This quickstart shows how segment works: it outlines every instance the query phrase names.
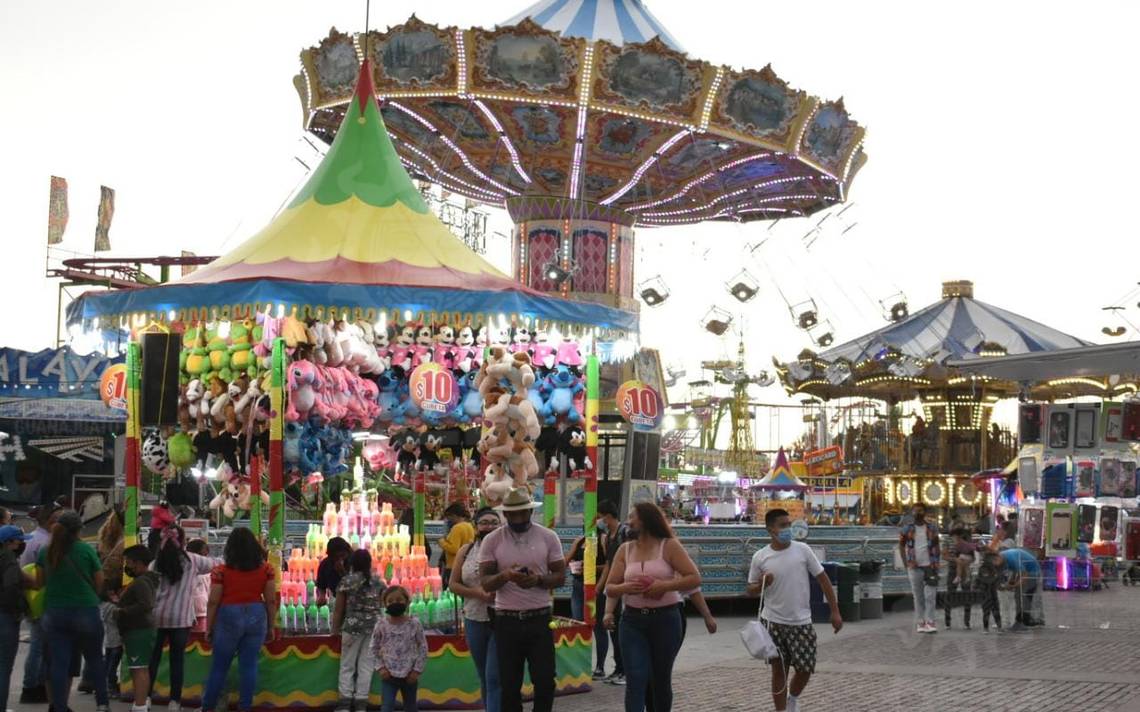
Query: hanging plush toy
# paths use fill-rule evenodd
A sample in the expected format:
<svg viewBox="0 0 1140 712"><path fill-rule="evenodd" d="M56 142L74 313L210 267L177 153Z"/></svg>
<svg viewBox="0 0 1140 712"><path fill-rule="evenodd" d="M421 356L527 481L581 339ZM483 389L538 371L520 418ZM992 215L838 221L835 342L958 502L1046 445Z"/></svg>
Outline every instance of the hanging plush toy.
<svg viewBox="0 0 1140 712"><path fill-rule="evenodd" d="M556 348L548 342L548 332L544 329L537 329L534 334L532 346L529 352L531 357L531 363L538 373L539 377L543 377L554 367L556 360Z"/></svg>
<svg viewBox="0 0 1140 712"><path fill-rule="evenodd" d="M556 357L557 364L576 368L580 368L584 362L581 355L578 343L567 335L558 346Z"/></svg>
<svg viewBox="0 0 1140 712"><path fill-rule="evenodd" d="M141 451L141 457L143 465L152 472L165 477L169 476L171 464L166 440L156 431L151 431L145 436Z"/></svg>
<svg viewBox="0 0 1140 712"><path fill-rule="evenodd" d="M575 424L581 421L582 417L574 403L575 396L585 390L579 377L569 366L559 363L546 378L546 386L549 391L542 413L547 425L553 425L560 417L565 418L570 424Z"/></svg>
<svg viewBox="0 0 1140 712"><path fill-rule="evenodd" d="M382 326L378 325L373 331L374 339L374 345L379 361L379 368L375 371L369 371L366 373L375 374L379 374L391 368L393 352L391 342L392 337L390 328L386 325Z"/></svg>
<svg viewBox="0 0 1140 712"><path fill-rule="evenodd" d="M240 428L244 428L246 424L250 422L251 411L263 394L258 379L253 379L241 394L234 406L237 421Z"/></svg>
<svg viewBox="0 0 1140 712"><path fill-rule="evenodd" d="M433 360L444 368L450 370L456 370L458 353L459 348L456 343L456 333L454 327L445 323L438 328L435 337Z"/></svg>
<svg viewBox="0 0 1140 712"><path fill-rule="evenodd" d="M406 421L406 408L399 398L398 385L398 377L396 371L390 369L379 375L376 380L376 384L378 391L377 399L378 411L376 418L379 422L400 425L404 425Z"/></svg>
<svg viewBox="0 0 1140 712"><path fill-rule="evenodd" d="M406 377L411 371L413 367L414 350L417 330L418 325L412 322L405 322L396 335L394 344L392 348L391 365L393 369L398 369L399 377Z"/></svg>
<svg viewBox="0 0 1140 712"><path fill-rule="evenodd" d="M416 329L415 343L412 349L413 356L412 361L412 369L433 359L435 342L432 326L428 324L419 324Z"/></svg>
<svg viewBox="0 0 1140 712"><path fill-rule="evenodd" d="M271 358L273 345L276 338L281 335L283 319L276 318L260 312L256 318L256 323L261 327L261 338L254 343L253 350L254 354L257 358L259 367L264 370L269 370L272 366Z"/></svg>
<svg viewBox="0 0 1140 712"><path fill-rule="evenodd" d="M184 469L192 466L195 461L195 452L192 439L186 431L173 434L167 441L167 447L170 464L175 468L180 469Z"/></svg>
<svg viewBox="0 0 1140 712"><path fill-rule="evenodd" d="M409 476L414 470L418 457L418 449L419 443L417 435L414 430L404 430L392 438L393 445L397 450L397 471Z"/></svg>
<svg viewBox="0 0 1140 712"><path fill-rule="evenodd" d="M257 374L257 366L251 338L251 331L254 323L249 319L231 322L228 352L231 371L235 373L244 373L250 378L255 378Z"/></svg>
<svg viewBox="0 0 1140 712"><path fill-rule="evenodd" d="M483 495L492 507L500 504L515 485L514 481L507 474L502 466L497 463L492 463L487 466L484 478L480 488Z"/></svg>
<svg viewBox="0 0 1140 712"><path fill-rule="evenodd" d="M207 342L206 346L209 361L211 378L215 377L225 382L231 381L230 360L227 339L220 335L219 327L207 330Z"/></svg>
<svg viewBox="0 0 1140 712"><path fill-rule="evenodd" d="M195 327L188 328L183 336L183 352L186 356L184 367L185 372L192 377L202 377L210 371L210 364L203 327L199 324Z"/></svg>
<svg viewBox="0 0 1140 712"><path fill-rule="evenodd" d="M558 430L555 426L544 426L541 430L539 438L535 441L535 449L542 453L547 466L546 472L557 472L559 464L558 455L560 437Z"/></svg>
<svg viewBox="0 0 1140 712"><path fill-rule="evenodd" d="M321 381L315 364L304 360L298 360L289 365L287 376L287 385L289 393L288 404L285 415L286 419L293 422L298 422L308 417L311 411L315 410L318 417L325 417L325 407L318 399L319 390L321 386Z"/></svg>
<svg viewBox="0 0 1140 712"><path fill-rule="evenodd" d="M286 422L284 428L282 445L283 449L283 460L288 467L294 468L299 466L301 457L301 447L300 442L303 431L303 426L297 422Z"/></svg>
<svg viewBox="0 0 1140 712"><path fill-rule="evenodd" d="M284 318L280 326L280 336L284 339L286 347L291 350L296 349L298 346L310 344L309 332L304 323L292 315ZM270 352L273 344L269 343Z"/></svg>
<svg viewBox="0 0 1140 712"><path fill-rule="evenodd" d="M567 459L569 471L573 472L593 467L587 455L585 430L578 426L569 426L559 435L559 453Z"/></svg>
<svg viewBox="0 0 1140 712"><path fill-rule="evenodd" d="M204 393L204 388L200 379L194 378L187 383L182 390L179 401L179 422L183 432L189 432L197 428L200 402Z"/></svg>
<svg viewBox="0 0 1140 712"><path fill-rule="evenodd" d="M513 353L522 352L529 352L531 348L532 335L529 327L523 325L512 328L511 333L511 342L510 349Z"/></svg>
<svg viewBox="0 0 1140 712"><path fill-rule="evenodd" d="M475 331L469 323L460 328L455 338L455 369L464 374L468 373L478 368L476 357Z"/></svg>
<svg viewBox="0 0 1140 712"><path fill-rule="evenodd" d="M438 450L442 442L442 437L437 433L433 431L426 431L421 435L420 442L419 456L415 466L417 471L433 471L440 462Z"/></svg>

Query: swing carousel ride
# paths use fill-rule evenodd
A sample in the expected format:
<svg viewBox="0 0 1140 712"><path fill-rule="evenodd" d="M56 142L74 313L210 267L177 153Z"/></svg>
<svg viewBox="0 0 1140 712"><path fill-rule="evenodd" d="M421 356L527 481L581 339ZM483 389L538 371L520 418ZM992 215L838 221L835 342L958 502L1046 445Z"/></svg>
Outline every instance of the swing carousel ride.
<svg viewBox="0 0 1140 712"><path fill-rule="evenodd" d="M353 35L335 30L301 55L302 72L294 78L306 130L327 143L335 138L351 99L356 66L370 58L382 114L403 163L413 175L473 200L507 209L513 222L511 273L528 288L635 310L634 228L716 221L744 222L807 215L845 201L852 180L866 159L862 149L864 130L851 119L842 100L823 101L791 87L770 68L737 70L691 57L638 0L542 0L494 29L442 27L413 18L386 30ZM669 289L659 281L643 280L635 292L651 307L665 300ZM745 279L742 286L754 293L758 286Z"/></svg>

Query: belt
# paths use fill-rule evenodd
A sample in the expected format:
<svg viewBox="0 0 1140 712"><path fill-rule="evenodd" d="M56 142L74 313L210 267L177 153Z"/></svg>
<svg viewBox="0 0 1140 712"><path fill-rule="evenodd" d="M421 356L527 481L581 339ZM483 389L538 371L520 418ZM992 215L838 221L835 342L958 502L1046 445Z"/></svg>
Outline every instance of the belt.
<svg viewBox="0 0 1140 712"><path fill-rule="evenodd" d="M678 608L676 604L668 604L668 605L657 607L644 608L632 607L627 605L623 607L622 615L650 615L665 612L674 611Z"/></svg>
<svg viewBox="0 0 1140 712"><path fill-rule="evenodd" d="M514 618L520 620L524 620L551 615L552 611L551 607L545 607L541 608L520 611L495 609L495 616Z"/></svg>

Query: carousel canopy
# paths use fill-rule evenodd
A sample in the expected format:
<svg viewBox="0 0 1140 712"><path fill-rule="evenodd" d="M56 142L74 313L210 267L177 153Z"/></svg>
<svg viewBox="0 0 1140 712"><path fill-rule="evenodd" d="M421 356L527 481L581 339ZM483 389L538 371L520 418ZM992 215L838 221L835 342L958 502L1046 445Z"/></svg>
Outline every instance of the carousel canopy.
<svg viewBox="0 0 1140 712"><path fill-rule="evenodd" d="M785 451L781 446L778 452L775 464L770 472L764 478L753 486L757 488L773 490L801 490L806 489L807 485L794 475L790 469Z"/></svg>
<svg viewBox="0 0 1140 712"><path fill-rule="evenodd" d="M604 306L563 300L523 287L465 246L432 214L398 159L377 106L370 65L366 60L360 67L355 90L334 143L301 191L267 227L212 263L166 286L84 294L68 307L68 323L135 314L154 319L199 320L277 306L316 316L345 312L367 317L386 310L432 320L458 314L458 319L531 318L569 326L598 327L612 332L636 330L636 315Z"/></svg>
<svg viewBox="0 0 1140 712"><path fill-rule="evenodd" d="M901 398L912 397L923 390L964 384L968 389L970 379L951 366L964 360L1003 355L1040 354L1089 346L1087 342L1027 318L974 299L972 282L948 282L943 285L943 299L897 322L818 354L805 350L797 360L777 364L782 381L789 392L803 392L823 397L850 396ZM993 390L1017 393L1018 384L995 380L986 387Z"/></svg>
<svg viewBox="0 0 1140 712"><path fill-rule="evenodd" d="M366 55L373 62L382 114L401 158L414 174L473 200L509 209L516 223L549 214L635 226L656 226L712 220L749 221L808 214L844 201L853 178L866 159L862 149L864 133L840 100L822 100L791 86L771 68L737 70L686 56L636 0L556 0L540 2L496 29L440 27L412 18L387 30L355 35L335 31L301 54L302 73L293 79L301 100L305 128L326 143L333 141L351 104L355 68Z"/></svg>
<svg viewBox="0 0 1140 712"><path fill-rule="evenodd" d="M604 39L616 45L645 42L656 36L672 49L683 52L683 48L650 12L644 6L641 0L541 0L502 24L513 26L528 18L545 28L568 37L579 37L590 40Z"/></svg>

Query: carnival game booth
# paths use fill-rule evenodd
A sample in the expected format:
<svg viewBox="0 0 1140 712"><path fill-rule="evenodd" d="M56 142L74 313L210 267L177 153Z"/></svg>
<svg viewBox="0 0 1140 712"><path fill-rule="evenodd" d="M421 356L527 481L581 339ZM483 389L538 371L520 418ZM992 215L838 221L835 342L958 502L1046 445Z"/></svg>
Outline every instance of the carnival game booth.
<svg viewBox="0 0 1140 712"><path fill-rule="evenodd" d="M493 501L512 486L542 481L535 449L544 428L580 428L588 452L597 445L591 425L597 418L597 359L590 352L596 342L633 338L637 326L635 314L605 306L567 301L520 286L463 245L430 212L397 157L375 101L371 64L364 62L337 138L304 187L272 223L234 250L175 283L151 288L86 294L68 307L69 322L87 328L126 321L139 343L130 344L127 361L127 538L136 538L140 462L144 454L175 471L213 472L217 493L212 503L227 520L248 509L250 526L262 532L262 505L269 505L267 544L274 562L284 563L286 478L304 492L359 467L368 474L338 483L334 492L348 490L332 527L374 553L379 575L412 588L434 629L444 629L455 602L440 596L438 571L428 565L422 548L426 490L455 466L480 468L482 496ZM339 642L319 632L323 615L309 602L311 576L331 528L311 532L278 587L283 622L291 616L292 632L263 649L257 708L333 707ZM461 708L478 704L477 681L461 634L430 634L431 659L419 686L422 707ZM559 694L589 690L591 623L563 623L556 631ZM416 518L412 531L393 528L378 502L381 487L400 485L413 489ZM199 637L190 641L190 680L203 679L210 646ZM596 477L585 469L584 522L589 529L596 516ZM593 539L587 536L587 600L592 600ZM143 426L157 426L147 434L148 452L139 452ZM167 687L164 667L154 685L160 696ZM358 461L355 432L364 443L365 462ZM190 686L185 703L202 689Z"/></svg>

